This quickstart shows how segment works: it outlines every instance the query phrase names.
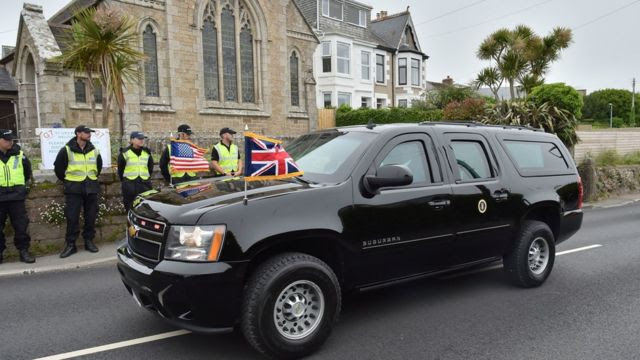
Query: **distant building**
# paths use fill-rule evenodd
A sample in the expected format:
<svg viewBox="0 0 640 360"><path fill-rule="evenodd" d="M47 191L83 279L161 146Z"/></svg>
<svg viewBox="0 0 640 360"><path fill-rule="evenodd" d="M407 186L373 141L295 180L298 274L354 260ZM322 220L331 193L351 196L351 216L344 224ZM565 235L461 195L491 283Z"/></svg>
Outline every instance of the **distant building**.
<svg viewBox="0 0 640 360"><path fill-rule="evenodd" d="M317 82L316 89L316 101L319 106L334 107L347 104L354 108L367 107L410 106L412 100L420 97L426 86L426 61L428 57L421 49L409 10L396 14L389 15L385 10L378 13L375 19L371 19L372 6L351 0L295 0L307 20L314 29L321 42L314 54L314 76Z"/></svg>

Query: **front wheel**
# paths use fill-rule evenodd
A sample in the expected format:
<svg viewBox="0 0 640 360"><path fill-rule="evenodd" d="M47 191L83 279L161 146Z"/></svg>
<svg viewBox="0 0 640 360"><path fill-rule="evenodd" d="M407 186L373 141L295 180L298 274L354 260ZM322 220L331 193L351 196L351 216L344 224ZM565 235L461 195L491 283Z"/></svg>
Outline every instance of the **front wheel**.
<svg viewBox="0 0 640 360"><path fill-rule="evenodd" d="M511 250L503 259L504 269L510 279L515 285L527 288L539 286L544 283L550 274L554 264L555 256L555 242L553 233L547 224L539 221L528 220L523 223L520 233L516 238Z"/></svg>
<svg viewBox="0 0 640 360"><path fill-rule="evenodd" d="M245 287L242 309L241 328L246 339L256 350L269 357L279 359L294 359L310 354L319 348L328 337L340 313L341 301L341 292L337 278L329 266L317 258L302 253L285 253L270 259L258 267Z"/></svg>

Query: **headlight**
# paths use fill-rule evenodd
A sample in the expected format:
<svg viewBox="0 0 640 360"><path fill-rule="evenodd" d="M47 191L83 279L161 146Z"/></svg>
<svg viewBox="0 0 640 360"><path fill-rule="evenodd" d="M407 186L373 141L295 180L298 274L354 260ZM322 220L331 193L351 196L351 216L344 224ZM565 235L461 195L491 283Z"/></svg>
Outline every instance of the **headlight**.
<svg viewBox="0 0 640 360"><path fill-rule="evenodd" d="M168 238L165 253L165 259L201 262L210 262L218 260L222 247L226 230L226 226L222 225L217 225L213 226L171 226Z"/></svg>

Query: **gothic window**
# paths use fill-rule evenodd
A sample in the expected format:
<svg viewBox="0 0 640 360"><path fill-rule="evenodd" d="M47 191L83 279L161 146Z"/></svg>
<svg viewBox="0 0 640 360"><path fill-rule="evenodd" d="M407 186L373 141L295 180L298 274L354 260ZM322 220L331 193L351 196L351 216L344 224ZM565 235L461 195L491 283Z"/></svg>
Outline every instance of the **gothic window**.
<svg viewBox="0 0 640 360"><path fill-rule="evenodd" d="M289 61L290 61L289 67L290 73L291 102L291 106L300 106L299 93L299 65L298 58L295 52L293 52L290 57Z"/></svg>
<svg viewBox="0 0 640 360"><path fill-rule="evenodd" d="M145 81L145 92L146 96L155 97L159 97L158 68L157 47L156 36L151 25L147 25L143 33L143 50L145 57L144 69Z"/></svg>
<svg viewBox="0 0 640 360"><path fill-rule="evenodd" d="M76 104L77 103L85 103L87 102L86 93L86 88L85 81L82 79L76 79L74 83L75 97Z"/></svg>
<svg viewBox="0 0 640 360"><path fill-rule="evenodd" d="M205 99L214 101L256 103L256 93L255 89L256 79L255 40L254 25L245 6L243 0L208 0L203 18L202 33L204 78Z"/></svg>
<svg viewBox="0 0 640 360"><path fill-rule="evenodd" d="M93 92L94 98L94 102L98 104L98 103L102 103L103 97L103 91L102 86L100 80L96 79L93 80L94 94Z"/></svg>
<svg viewBox="0 0 640 360"><path fill-rule="evenodd" d="M210 17L205 19L202 31L204 70L204 74L205 96L207 100L219 100L219 91L218 62L217 30L213 18Z"/></svg>

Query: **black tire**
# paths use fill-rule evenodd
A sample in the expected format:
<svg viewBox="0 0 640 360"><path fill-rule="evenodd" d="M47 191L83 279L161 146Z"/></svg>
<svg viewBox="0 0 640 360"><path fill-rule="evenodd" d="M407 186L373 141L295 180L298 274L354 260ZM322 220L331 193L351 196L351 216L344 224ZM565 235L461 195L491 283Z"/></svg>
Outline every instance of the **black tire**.
<svg viewBox="0 0 640 360"><path fill-rule="evenodd" d="M554 264L555 256L555 241L553 233L547 224L539 221L527 220L523 222L520 232L516 237L511 250L503 259L504 269L509 278L513 284L525 288L536 287L542 285L551 273ZM534 259L541 259L536 263L541 266L533 270L530 263L529 256L529 252L535 240L538 245L546 243L547 247L546 264L542 256L536 258L533 254ZM544 263L544 268L540 265L540 261ZM537 254L534 248L534 254Z"/></svg>
<svg viewBox="0 0 640 360"><path fill-rule="evenodd" d="M298 253L285 253L274 257L266 261L257 268L245 286L242 306L241 327L244 336L250 345L265 356L276 359L295 359L305 356L314 352L325 342L338 318L341 307L341 289L336 276L330 267L319 259L309 255ZM317 323L316 327L307 326L309 333L298 339L293 339L285 337L278 328L275 317L276 301L290 296L279 297L287 288L291 289L296 282L310 282L321 290L324 305L322 315L316 317ZM315 296L313 300L317 304L319 299ZM310 287L309 294L315 291ZM301 287L310 286L305 283ZM305 310L312 311L310 307Z"/></svg>

